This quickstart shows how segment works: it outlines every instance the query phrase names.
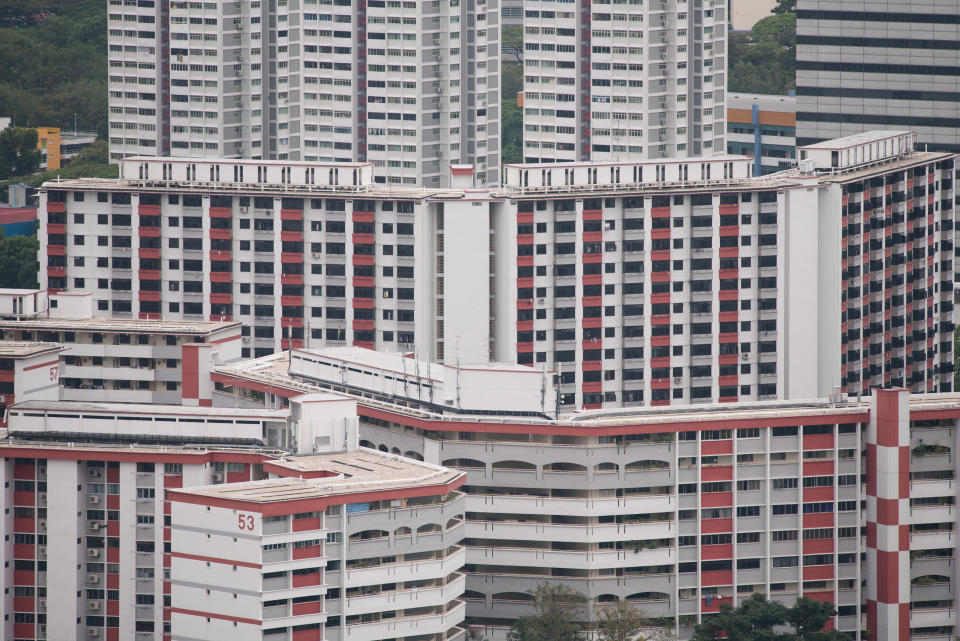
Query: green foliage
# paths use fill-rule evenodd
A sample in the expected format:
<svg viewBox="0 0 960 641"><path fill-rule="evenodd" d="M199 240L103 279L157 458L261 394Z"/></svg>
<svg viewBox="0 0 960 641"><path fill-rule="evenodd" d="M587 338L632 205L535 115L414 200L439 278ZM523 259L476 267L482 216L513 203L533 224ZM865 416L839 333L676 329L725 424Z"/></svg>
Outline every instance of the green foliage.
<svg viewBox="0 0 960 641"><path fill-rule="evenodd" d="M95 130L102 135L107 135L107 30L106 17L108 4L102 0L48 0L42 1L0 0L0 67L0 114L14 117L17 125L30 127L43 126L56 126L73 130L75 113L77 125L82 129ZM42 9L48 13L45 17L34 18Z"/></svg>
<svg viewBox="0 0 960 641"><path fill-rule="evenodd" d="M671 641L675 638L674 634L665 628L673 628L673 618L665 617L661 620L652 620L645 618L643 612L626 601L617 601L604 606L598 611L596 625L596 641ZM650 629L651 625L657 626Z"/></svg>
<svg viewBox="0 0 960 641"><path fill-rule="evenodd" d="M782 95L795 88L796 74L796 14L791 11L767 17L757 22L749 33L730 33L728 45L729 69L729 91L736 92Z"/></svg>
<svg viewBox="0 0 960 641"><path fill-rule="evenodd" d="M107 141L99 137L94 143L85 148L65 166L58 170L52 170L41 173L11 177L4 182L0 182L0 192L4 192L9 184L21 183L34 187L39 187L44 182L57 180L57 178L66 179L86 177L115 178L119 176L119 166L115 164L109 164Z"/></svg>
<svg viewBox="0 0 960 641"><path fill-rule="evenodd" d="M754 594L734 609L727 604L720 605L720 612L695 627L692 641L717 641L721 639L736 639L740 641L847 641L847 635L835 630L824 631L823 627L836 612L832 604L813 600L802 597L790 608L776 601L770 601L762 594ZM773 631L777 626L791 626L793 631L785 632Z"/></svg>
<svg viewBox="0 0 960 641"><path fill-rule="evenodd" d="M523 91L523 67L519 64L504 62L501 66L501 77L502 95L504 99L516 99L516 94Z"/></svg>
<svg viewBox="0 0 960 641"><path fill-rule="evenodd" d="M16 288L35 289L39 287L38 277L39 271L38 253L39 245L37 235L27 236L14 236L6 237L0 229L0 288Z"/></svg>
<svg viewBox="0 0 960 641"><path fill-rule="evenodd" d="M523 116L522 109L518 107L516 99L504 99L502 102L501 137L502 163L517 163L523 160L522 146L523 128Z"/></svg>
<svg viewBox="0 0 960 641"><path fill-rule="evenodd" d="M523 45L523 26L510 26L508 27L504 27L501 32L501 41L503 46L522 49Z"/></svg>
<svg viewBox="0 0 960 641"><path fill-rule="evenodd" d="M535 614L518 618L508 632L508 641L584 641L586 637L580 623L585 617L587 599L584 595L563 584L541 584L533 591Z"/></svg>
<svg viewBox="0 0 960 641"><path fill-rule="evenodd" d="M771 10L775 14L796 13L796 0L777 0L776 6Z"/></svg>
<svg viewBox="0 0 960 641"><path fill-rule="evenodd" d="M38 132L34 129L15 127L9 127L0 133L0 179L5 179L15 175L20 175L32 173L37 170L42 159L42 153L37 149L38 139Z"/></svg>

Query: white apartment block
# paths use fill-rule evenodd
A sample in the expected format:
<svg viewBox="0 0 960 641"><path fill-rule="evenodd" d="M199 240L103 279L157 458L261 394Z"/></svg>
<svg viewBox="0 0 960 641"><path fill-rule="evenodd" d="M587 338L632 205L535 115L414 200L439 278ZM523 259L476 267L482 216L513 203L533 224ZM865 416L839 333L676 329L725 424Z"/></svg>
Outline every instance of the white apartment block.
<svg viewBox="0 0 960 641"><path fill-rule="evenodd" d="M524 158L529 164L577 161L619 161L724 154L725 115L727 3L713 0L599 0L536 0L524 3Z"/></svg>
<svg viewBox="0 0 960 641"><path fill-rule="evenodd" d="M303 160L311 162L372 161L379 182L436 187L447 185L449 163L476 164L483 184L495 184L499 173L499 15L498 0L431 2L373 0L356 6L332 0L291 0L264 7L260 2L172 2L144 8L115 1L110 5L110 147L112 160L135 155ZM123 29L127 24L138 24L141 29Z"/></svg>
<svg viewBox="0 0 960 641"><path fill-rule="evenodd" d="M528 402L502 404L498 395L461 406L437 404L414 383L431 384L431 379L389 369L382 357L357 348L344 368L329 366L348 355L340 350L300 350L214 370L220 393L213 402L229 405L254 399L280 409L299 395L334 390L357 398L362 446L456 468L467 473L466 614L493 639L501 639L514 618L532 613L530 590L542 583L563 583L586 595L592 617L601 606L624 599L683 639L724 604L734 607L755 592L790 606L798 596L833 603L839 610L831 626L865 641L949 640L958 626L953 586L958 581L954 527L954 462L960 406L957 394L911 395L904 389L875 390L871 400L746 403L673 409L599 410L556 419L537 412L542 394L508 374L503 386Z"/></svg>
<svg viewBox="0 0 960 641"><path fill-rule="evenodd" d="M52 639L157 641L225 638L312 641L339 639L384 639L389 629L395 638L437 641L462 640L464 551L459 546L464 530L463 473L358 447L355 399L322 392L303 396L284 410L33 400L11 409L9 431L0 442L5 565L0 577L3 638L19 641ZM199 503L207 503L225 518L216 519ZM202 486L208 490L194 495L188 490Z"/></svg>
<svg viewBox="0 0 960 641"><path fill-rule="evenodd" d="M911 132L874 132L799 150L802 168L754 178L750 157L728 156L619 163L510 165L504 168L502 190L472 189L468 168L454 167L452 190L390 189L372 182L369 164L310 166L295 162L125 159L121 181L89 180L46 184L41 200L40 261L46 268L62 267L55 277L41 273L41 284L50 290L89 287L99 307L116 317L239 321L246 325L241 355L259 357L281 349L346 345L409 353L446 364L500 361L558 371L563 409L828 397L837 385L850 394L868 394L874 386L908 386L914 391L952 391L955 157L945 152L914 152Z"/></svg>

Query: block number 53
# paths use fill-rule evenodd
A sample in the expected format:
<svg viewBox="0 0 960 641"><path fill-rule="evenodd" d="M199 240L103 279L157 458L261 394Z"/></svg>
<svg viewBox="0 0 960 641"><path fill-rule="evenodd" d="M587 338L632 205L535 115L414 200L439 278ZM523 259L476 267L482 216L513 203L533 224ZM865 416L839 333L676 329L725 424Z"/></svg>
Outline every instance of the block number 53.
<svg viewBox="0 0 960 641"><path fill-rule="evenodd" d="M238 513L238 529L243 530L254 530L255 525L254 516L248 514Z"/></svg>

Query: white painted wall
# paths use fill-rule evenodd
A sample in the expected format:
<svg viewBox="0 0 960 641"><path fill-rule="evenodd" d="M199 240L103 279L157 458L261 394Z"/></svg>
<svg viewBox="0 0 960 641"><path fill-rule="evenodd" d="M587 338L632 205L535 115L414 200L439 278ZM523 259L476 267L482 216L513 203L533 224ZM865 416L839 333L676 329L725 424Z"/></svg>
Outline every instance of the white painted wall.
<svg viewBox="0 0 960 641"><path fill-rule="evenodd" d="M77 544L77 537L80 530L78 524L78 514L81 510L77 491L70 491L86 480L79 478L77 461L71 460L47 460L47 478L48 488L63 488L59 491L48 491L47 516L47 565L52 571L48 572L47 599L47 613L58 613L47 617L47 638L51 641L68 640L76 638L78 631L76 620L79 605L87 602L77 599L77 591L83 589L78 577L86 578L85 565L86 559L84 554L81 558L80 551L86 551ZM86 492L80 492L79 496L86 499Z"/></svg>

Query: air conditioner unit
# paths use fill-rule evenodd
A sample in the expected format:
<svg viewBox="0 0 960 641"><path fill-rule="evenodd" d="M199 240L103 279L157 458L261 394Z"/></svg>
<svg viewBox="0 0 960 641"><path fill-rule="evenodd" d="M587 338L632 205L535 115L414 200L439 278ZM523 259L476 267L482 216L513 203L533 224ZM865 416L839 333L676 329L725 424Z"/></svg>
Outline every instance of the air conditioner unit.
<svg viewBox="0 0 960 641"><path fill-rule="evenodd" d="M250 337L242 337L242 343L247 344L250 342Z"/></svg>
<svg viewBox="0 0 960 641"><path fill-rule="evenodd" d="M95 494L92 494L88 495L88 502L91 504L95 505L100 503L100 496Z"/></svg>
<svg viewBox="0 0 960 641"><path fill-rule="evenodd" d="M99 584L100 582L100 575L96 574L92 574L88 575L88 583L94 585Z"/></svg>
<svg viewBox="0 0 960 641"><path fill-rule="evenodd" d="M38 527L41 529L46 529L46 520L39 520L38 523Z"/></svg>
<svg viewBox="0 0 960 641"><path fill-rule="evenodd" d="M749 353L744 353L742 354L741 355L741 360L744 361L745 361L749 360Z"/></svg>
<svg viewBox="0 0 960 641"><path fill-rule="evenodd" d="M100 469L92 468L88 470L88 476L91 478L99 478L101 475Z"/></svg>
<svg viewBox="0 0 960 641"><path fill-rule="evenodd" d="M38 635L42 638L46 636L46 625L44 624L38 624Z"/></svg>
<svg viewBox="0 0 960 641"><path fill-rule="evenodd" d="M89 600L88 605L89 609L94 610L98 610L100 607L100 602L97 600Z"/></svg>
<svg viewBox="0 0 960 641"><path fill-rule="evenodd" d="M675 385L676 384L680 384L682 381L682 377L674 377L673 381Z"/></svg>
<svg viewBox="0 0 960 641"><path fill-rule="evenodd" d="M217 483L222 482L223 482L223 474L219 473L214 473L212 476L213 482Z"/></svg>
<svg viewBox="0 0 960 641"><path fill-rule="evenodd" d="M321 253L317 252L315 252L310 255L314 258L318 258L321 257Z"/></svg>
<svg viewBox="0 0 960 641"><path fill-rule="evenodd" d="M87 630L88 636L94 637L98 637L100 634L100 628L94 627L88 627Z"/></svg>
<svg viewBox="0 0 960 641"><path fill-rule="evenodd" d="M39 496L40 501L42 502L46 502L47 500L47 493L40 493Z"/></svg>
<svg viewBox="0 0 960 641"><path fill-rule="evenodd" d="M42 556L46 556L47 552L47 547L45 546L39 546L38 551L39 555Z"/></svg>
<svg viewBox="0 0 960 641"><path fill-rule="evenodd" d="M239 208L241 213L248 213L249 211L249 207L247 206L242 206Z"/></svg>
<svg viewBox="0 0 960 641"><path fill-rule="evenodd" d="M89 521L88 524L89 529L93 530L97 530L100 529L101 525L99 521Z"/></svg>
<svg viewBox="0 0 960 641"><path fill-rule="evenodd" d="M89 548L87 552L89 558L97 558L100 556L99 549L93 548Z"/></svg>

